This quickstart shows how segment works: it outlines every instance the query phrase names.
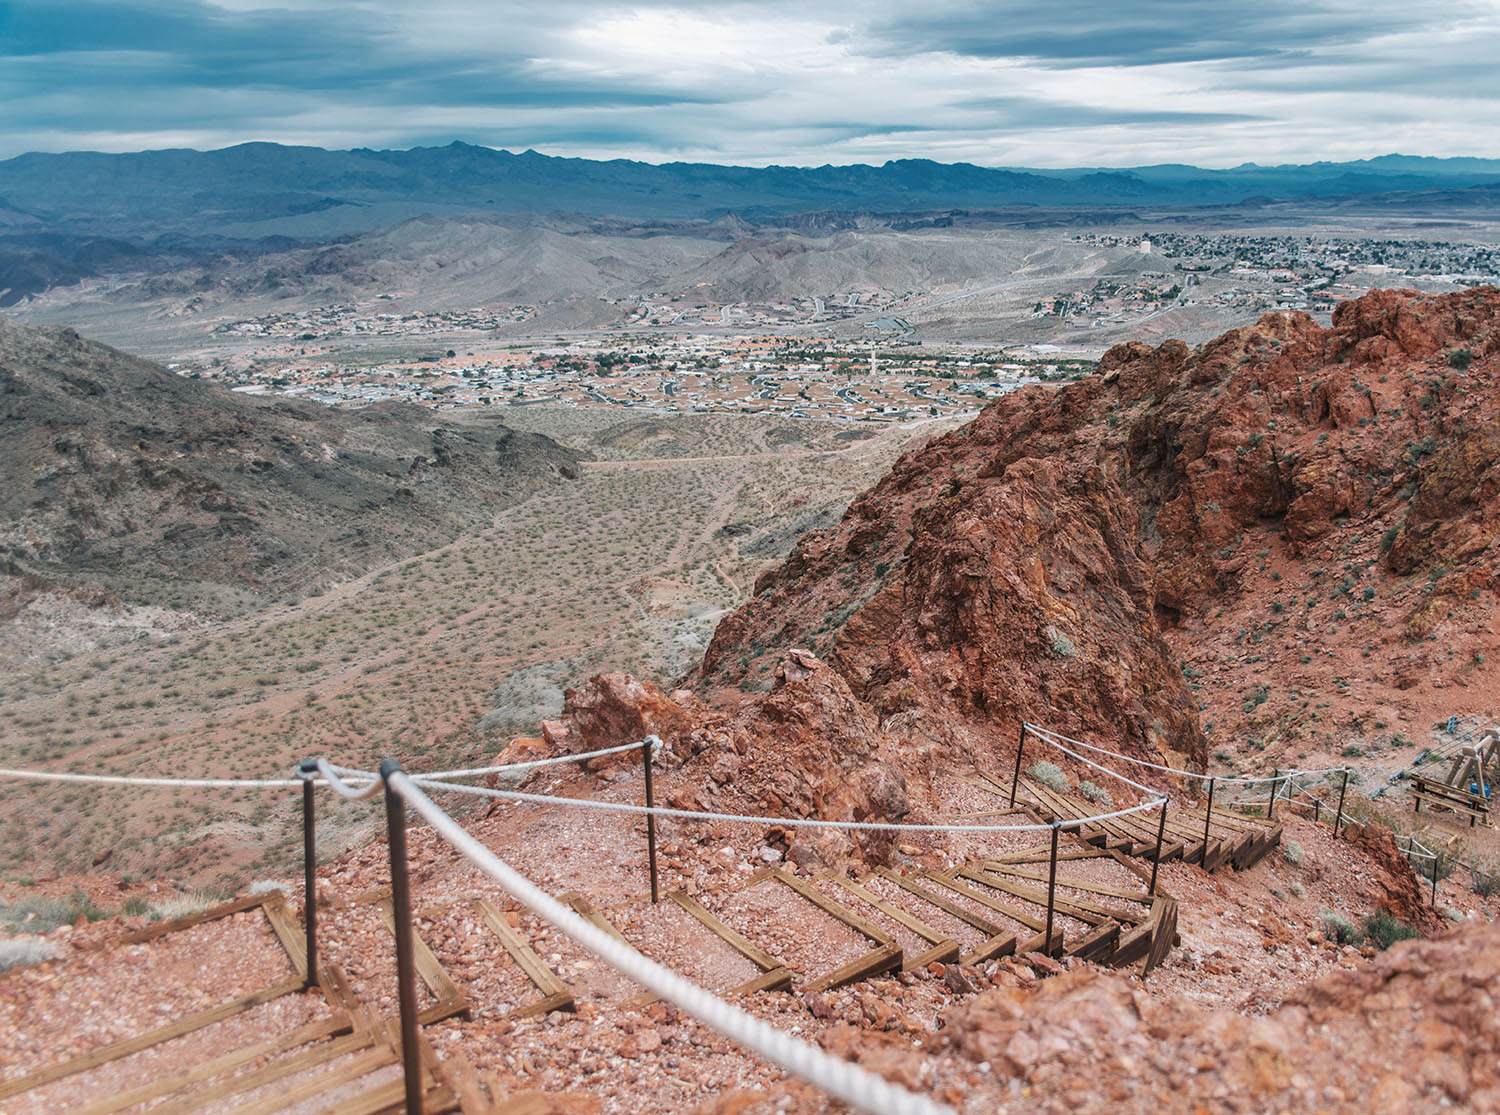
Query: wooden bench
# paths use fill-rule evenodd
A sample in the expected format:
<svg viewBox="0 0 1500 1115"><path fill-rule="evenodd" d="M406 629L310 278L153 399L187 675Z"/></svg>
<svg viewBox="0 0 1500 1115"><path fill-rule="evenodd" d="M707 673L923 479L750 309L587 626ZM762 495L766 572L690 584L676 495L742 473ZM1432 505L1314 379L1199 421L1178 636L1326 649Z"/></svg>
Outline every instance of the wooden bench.
<svg viewBox="0 0 1500 1115"><path fill-rule="evenodd" d="M1441 780L1416 774L1409 775L1414 803L1414 811L1420 812L1424 801L1434 808L1447 809L1469 817L1471 828L1477 821L1489 825L1489 811L1488 800L1480 795L1451 785Z"/></svg>

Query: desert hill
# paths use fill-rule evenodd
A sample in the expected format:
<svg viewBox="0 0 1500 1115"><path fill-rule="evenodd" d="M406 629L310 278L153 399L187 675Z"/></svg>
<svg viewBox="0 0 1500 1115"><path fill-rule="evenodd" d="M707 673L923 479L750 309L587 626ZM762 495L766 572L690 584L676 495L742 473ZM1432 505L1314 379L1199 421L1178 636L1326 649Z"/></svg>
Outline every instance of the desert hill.
<svg viewBox="0 0 1500 1115"><path fill-rule="evenodd" d="M382 404L354 412L258 400L177 376L155 365L86 340L67 328L28 328L0 319L0 546L12 610L29 594L48 587L100 591L126 601L217 612L357 574L374 563L438 545L511 503L574 474L579 456L542 436L516 432L494 422L448 423L423 410Z"/></svg>
<svg viewBox="0 0 1500 1115"><path fill-rule="evenodd" d="M1164 749L1201 762L1215 741L1268 750L1257 765L1340 742L1335 732L1426 730L1435 699L1463 712L1493 690L1498 443L1491 428L1500 397L1500 291L1483 289L1438 298L1384 290L1340 307L1326 330L1301 313L1274 314L1192 351L1183 343L1117 345L1095 376L1056 391L1032 387L990 404L974 423L906 456L879 484L854 500L838 527L806 535L782 567L761 577L752 600L720 625L697 678L711 687L756 685L787 645L817 650L875 709L1007 724L1050 716L1064 730L1095 731L1143 755ZM1199 707L1213 734L1198 734Z"/></svg>

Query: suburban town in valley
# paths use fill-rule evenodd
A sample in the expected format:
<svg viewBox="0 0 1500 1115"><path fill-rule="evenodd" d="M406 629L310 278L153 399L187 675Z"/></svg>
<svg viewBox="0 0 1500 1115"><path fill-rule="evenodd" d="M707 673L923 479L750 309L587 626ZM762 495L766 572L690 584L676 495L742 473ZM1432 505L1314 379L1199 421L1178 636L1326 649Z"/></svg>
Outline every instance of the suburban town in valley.
<svg viewBox="0 0 1500 1115"><path fill-rule="evenodd" d="M392 399L440 409L556 403L682 412L770 413L867 421L898 421L973 412L989 399L1029 383L1076 378L1093 369L1094 361L1043 344L1008 352L887 340L863 345L828 340L698 335L636 336L506 345L461 338L463 314L443 314L450 332L429 351L416 351L361 364L353 350L301 340L267 343L247 355L176 368L181 374L227 381L241 392L301 397L328 404L360 405ZM407 337L424 337L425 315L413 315L419 322Z"/></svg>

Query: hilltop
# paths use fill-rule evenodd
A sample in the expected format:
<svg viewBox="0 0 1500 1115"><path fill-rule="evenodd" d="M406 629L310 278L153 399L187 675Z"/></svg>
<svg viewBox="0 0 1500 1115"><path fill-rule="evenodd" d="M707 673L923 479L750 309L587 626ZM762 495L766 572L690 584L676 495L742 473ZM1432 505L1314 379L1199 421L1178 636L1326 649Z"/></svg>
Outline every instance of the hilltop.
<svg viewBox="0 0 1500 1115"><path fill-rule="evenodd" d="M525 497L577 474L579 455L539 435L517 432L497 422L449 422L421 409L385 404L352 411L254 398L177 376L161 367L84 339L71 329L26 327L0 318L0 556L5 576L7 618L38 594L55 590L88 598L224 615L357 575L372 566L443 543Z"/></svg>
<svg viewBox="0 0 1500 1115"><path fill-rule="evenodd" d="M1050 713L1069 729L1093 729L1146 755L1160 746L1200 761L1212 750L1260 765L1314 765L1350 743L1417 737L1447 713L1494 713L1497 469L1500 451L1490 427L1500 400L1500 291L1485 288L1439 297L1384 290L1339 306L1328 329L1301 313L1272 314L1192 351L1179 341L1111 348L1096 375L1058 389L1026 388L989 405L973 423L903 458L879 484L855 500L838 526L805 536L783 566L758 580L753 599L719 627L699 674L709 686L740 686L766 673L779 647L805 644L825 655L860 697L885 712L941 709L1003 722Z"/></svg>

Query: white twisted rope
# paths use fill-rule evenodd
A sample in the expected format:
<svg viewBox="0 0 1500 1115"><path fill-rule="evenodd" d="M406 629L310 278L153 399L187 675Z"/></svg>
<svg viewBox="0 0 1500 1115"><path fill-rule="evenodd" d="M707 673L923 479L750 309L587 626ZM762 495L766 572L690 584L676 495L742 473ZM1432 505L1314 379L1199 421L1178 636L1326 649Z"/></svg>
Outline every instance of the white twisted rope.
<svg viewBox="0 0 1500 1115"><path fill-rule="evenodd" d="M1045 832L1057 827L1064 830L1158 808L1165 795L1159 795L1153 800L1108 813L1058 823L1035 823L1015 825L993 825L852 821L739 814L691 810L521 792L441 782L421 775L407 775L413 783L426 788L495 799L590 809L600 811L673 818L696 821L741 823L758 825L864 831L983 833L1021 832Z"/></svg>
<svg viewBox="0 0 1500 1115"><path fill-rule="evenodd" d="M1065 736L1030 722L1023 722L1023 727L1054 746L1059 746L1059 741L1135 765L1205 782L1212 778L1219 783L1258 784L1281 781L1293 777L1317 774L1342 773L1345 768L1326 768L1309 771L1291 769L1272 776L1249 777L1225 775L1207 775L1202 772L1190 771L1155 763L1116 752Z"/></svg>
<svg viewBox="0 0 1500 1115"><path fill-rule="evenodd" d="M382 783L379 776L371 773L332 765L320 758L316 761L317 769L323 776L329 788L346 801L356 801L370 798L382 789ZM344 777L352 777L357 780L368 779L363 785L353 786L343 780Z"/></svg>
<svg viewBox="0 0 1500 1115"><path fill-rule="evenodd" d="M0 768L0 777L28 780L103 784L110 785L151 786L193 788L296 788L303 785L302 779L264 780L234 779L185 779L75 774L69 773Z"/></svg>
<svg viewBox="0 0 1500 1115"><path fill-rule="evenodd" d="M539 768L568 763L581 762L605 756L634 751L639 752L645 743L650 742L653 759L664 747L659 737L651 735L640 741L588 752L568 754L501 765L422 773L421 778L440 780L487 775L493 773L524 772Z"/></svg>
<svg viewBox="0 0 1500 1115"><path fill-rule="evenodd" d="M399 771L391 773L388 784L456 850L522 904L634 982L689 1013L724 1036L863 1112L873 1115L953 1115L952 1109L902 1089L848 1062L842 1061L773 1027L680 976L584 920L495 856L423 793L412 778Z"/></svg>

